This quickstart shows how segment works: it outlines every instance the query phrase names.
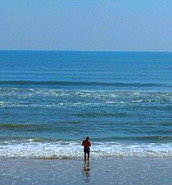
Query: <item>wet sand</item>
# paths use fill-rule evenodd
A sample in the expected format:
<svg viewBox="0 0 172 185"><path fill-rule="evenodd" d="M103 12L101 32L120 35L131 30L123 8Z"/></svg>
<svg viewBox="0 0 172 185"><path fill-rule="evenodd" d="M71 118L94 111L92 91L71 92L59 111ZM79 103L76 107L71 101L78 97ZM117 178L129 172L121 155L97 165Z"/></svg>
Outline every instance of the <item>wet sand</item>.
<svg viewBox="0 0 172 185"><path fill-rule="evenodd" d="M16 185L20 184L28 185L32 184L37 185L50 185L54 184L63 185L71 185L96 184L128 185L163 185L172 185L172 158L135 158L130 158L92 159L86 161L82 159L58 160L28 159L12 159L6 158L0 159L0 185L6 185L11 184Z"/></svg>

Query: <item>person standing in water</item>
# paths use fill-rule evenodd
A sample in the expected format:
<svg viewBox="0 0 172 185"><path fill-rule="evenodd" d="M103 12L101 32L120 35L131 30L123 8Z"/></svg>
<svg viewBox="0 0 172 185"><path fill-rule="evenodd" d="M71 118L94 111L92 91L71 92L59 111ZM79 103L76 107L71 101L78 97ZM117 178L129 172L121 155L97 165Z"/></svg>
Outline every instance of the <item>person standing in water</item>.
<svg viewBox="0 0 172 185"><path fill-rule="evenodd" d="M87 138L82 142L82 146L84 146L84 159L86 159L86 154L88 159L89 159L90 155L90 148L91 144L89 140L89 137L85 137Z"/></svg>

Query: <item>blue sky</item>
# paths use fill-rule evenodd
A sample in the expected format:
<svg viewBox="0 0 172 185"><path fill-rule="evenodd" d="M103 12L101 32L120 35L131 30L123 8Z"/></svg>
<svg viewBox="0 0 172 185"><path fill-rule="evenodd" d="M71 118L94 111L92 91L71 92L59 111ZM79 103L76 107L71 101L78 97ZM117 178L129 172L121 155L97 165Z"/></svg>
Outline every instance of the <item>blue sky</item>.
<svg viewBox="0 0 172 185"><path fill-rule="evenodd" d="M87 50L95 51L93 50L118 51L172 51L172 0L0 0L0 49L3 50L80 50Z"/></svg>

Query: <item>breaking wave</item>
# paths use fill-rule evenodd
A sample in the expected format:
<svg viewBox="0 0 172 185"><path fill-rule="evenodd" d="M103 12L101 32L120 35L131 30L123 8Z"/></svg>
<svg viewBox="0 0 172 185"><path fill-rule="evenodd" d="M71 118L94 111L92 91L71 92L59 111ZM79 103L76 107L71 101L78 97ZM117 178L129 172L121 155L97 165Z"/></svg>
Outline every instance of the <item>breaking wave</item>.
<svg viewBox="0 0 172 185"><path fill-rule="evenodd" d="M56 85L63 86L106 86L123 87L172 87L171 85L155 83L128 83L114 82L110 83L102 82L88 82L70 81L26 81L22 80L20 81L0 81L0 85L43 85L58 86Z"/></svg>
<svg viewBox="0 0 172 185"><path fill-rule="evenodd" d="M38 139L34 140L35 139L31 139L27 141L29 142L23 143L18 143L10 142L10 141L0 145L0 157L17 158L25 157L26 158L31 158L54 159L66 159L79 158L83 157L83 149L80 143L72 141L72 142L65 141L51 142L42 142L42 141ZM146 144L142 143L143 144L123 144L115 142L104 143L98 142L94 142L93 144L92 142L91 153L91 157L93 158L112 157L172 157L172 145L171 143L161 144L150 143Z"/></svg>

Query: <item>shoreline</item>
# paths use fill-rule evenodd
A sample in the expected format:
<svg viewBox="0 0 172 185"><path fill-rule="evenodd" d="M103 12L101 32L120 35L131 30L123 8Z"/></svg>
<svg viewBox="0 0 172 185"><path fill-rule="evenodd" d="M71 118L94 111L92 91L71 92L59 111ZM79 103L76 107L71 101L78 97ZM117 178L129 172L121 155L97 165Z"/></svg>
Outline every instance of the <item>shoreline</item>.
<svg viewBox="0 0 172 185"><path fill-rule="evenodd" d="M23 184L27 185L32 184L58 184L62 185L73 184L81 185L86 184L138 184L144 184L142 185L151 184L161 185L159 184L171 185L172 179L171 175L172 169L172 158L144 157L121 157L117 158L102 158L86 160L82 159L60 159L62 160L54 159L38 159L16 158L0 158L0 185L11 184Z"/></svg>

